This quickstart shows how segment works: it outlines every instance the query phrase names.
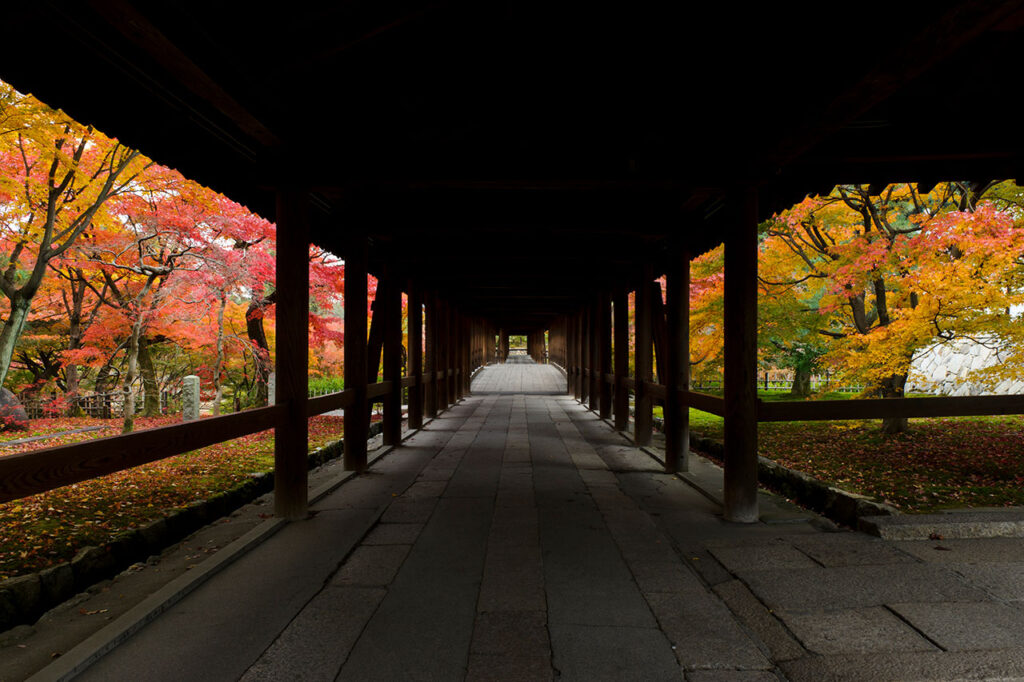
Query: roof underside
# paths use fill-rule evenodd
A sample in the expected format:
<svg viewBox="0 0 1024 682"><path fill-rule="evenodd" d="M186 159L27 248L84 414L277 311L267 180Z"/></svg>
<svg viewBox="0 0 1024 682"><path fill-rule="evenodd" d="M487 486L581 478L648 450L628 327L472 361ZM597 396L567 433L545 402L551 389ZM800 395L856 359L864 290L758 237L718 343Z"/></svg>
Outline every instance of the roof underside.
<svg viewBox="0 0 1024 682"><path fill-rule="evenodd" d="M760 186L762 215L841 182L1017 178L1024 148L1014 100L1024 43L1022 2L868 3L807 12L773 3L740 11L730 2L671 10L527 2L479 3L424 0L322 3L292 0L271 13L240 10L238 3L213 0L160 3L95 0L88 2L36 2L6 13L9 29L0 48L0 77L272 218L275 186L312 188L317 243L344 256L342 234L349 229L365 230L371 238L371 270L410 279L509 329L529 331L572 309L599 288L635 279L641 264L683 244L697 254L722 240L724 195L740 185Z"/></svg>

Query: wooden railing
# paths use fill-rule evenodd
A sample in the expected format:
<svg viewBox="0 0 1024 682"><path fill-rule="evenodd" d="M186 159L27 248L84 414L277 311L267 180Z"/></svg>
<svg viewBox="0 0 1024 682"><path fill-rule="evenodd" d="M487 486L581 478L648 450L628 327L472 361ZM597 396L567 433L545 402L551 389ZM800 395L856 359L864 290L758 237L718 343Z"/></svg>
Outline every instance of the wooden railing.
<svg viewBox="0 0 1024 682"><path fill-rule="evenodd" d="M288 413L287 405L283 403L232 414L139 431L129 434L95 439L76 444L60 446L0 457L0 503L24 497L195 450L204 447L280 426ZM355 390L348 389L307 399L305 406L307 417L354 406ZM394 381L386 381L366 385L367 402L378 401L394 389ZM462 376L460 367L434 372L433 381L438 382ZM422 382L416 377L408 376L400 379L401 388L415 387ZM431 380L430 375L424 375L423 384Z"/></svg>
<svg viewBox="0 0 1024 682"><path fill-rule="evenodd" d="M1024 395L1000 395L996 396L893 398L807 401L799 400L766 402L757 400L757 422L809 421L900 418L938 418L943 417L1024 414ZM679 389L680 405L720 416L725 415L725 401L723 397L690 390ZM667 388L661 383L643 382L644 389L661 404L667 396ZM590 370L571 367L566 370L568 376L591 377ZM628 393L636 390L637 382L634 377L623 377L622 386ZM602 380L614 390L617 376L605 373Z"/></svg>

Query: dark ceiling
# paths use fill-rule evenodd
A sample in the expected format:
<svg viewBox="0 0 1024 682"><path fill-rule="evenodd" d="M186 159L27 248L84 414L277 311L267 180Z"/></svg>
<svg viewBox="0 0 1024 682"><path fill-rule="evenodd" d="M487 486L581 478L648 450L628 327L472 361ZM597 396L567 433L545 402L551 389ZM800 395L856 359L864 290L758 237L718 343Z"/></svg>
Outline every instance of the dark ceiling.
<svg viewBox="0 0 1024 682"><path fill-rule="evenodd" d="M342 255L345 230L364 230L371 238L371 271L388 271L440 292L468 312L524 332L543 325L603 287L629 284L647 259L657 261L682 244L696 254L717 244L729 227L723 199L741 186L759 186L763 216L837 183L1017 177L1024 149L1015 103L1023 47L1021 2L762 3L740 8L735 3L624 5L543 2L379 1L314 3L297 0L258 11L250 3L95 0L88 2L31 2L5 10L5 40L0 43L0 77L272 218L276 186L311 188L317 243Z"/></svg>

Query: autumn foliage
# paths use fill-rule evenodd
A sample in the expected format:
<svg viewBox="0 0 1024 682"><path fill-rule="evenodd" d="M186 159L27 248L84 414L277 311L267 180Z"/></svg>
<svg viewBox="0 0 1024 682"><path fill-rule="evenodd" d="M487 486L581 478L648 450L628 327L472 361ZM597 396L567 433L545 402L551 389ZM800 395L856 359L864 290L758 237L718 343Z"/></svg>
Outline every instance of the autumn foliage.
<svg viewBox="0 0 1024 682"><path fill-rule="evenodd" d="M123 430L131 430L137 403L146 416L158 415L160 394L176 394L183 375L199 374L204 394L216 411L264 404L274 344L273 322L276 298L274 225L223 197L28 96L0 83L0 312L0 380L24 398L55 393L63 398L62 410L73 415L79 407L77 395L121 393L125 417ZM339 376L342 336L339 315L343 282L343 264L329 253L313 246L310 251L311 306L310 325L312 373Z"/></svg>

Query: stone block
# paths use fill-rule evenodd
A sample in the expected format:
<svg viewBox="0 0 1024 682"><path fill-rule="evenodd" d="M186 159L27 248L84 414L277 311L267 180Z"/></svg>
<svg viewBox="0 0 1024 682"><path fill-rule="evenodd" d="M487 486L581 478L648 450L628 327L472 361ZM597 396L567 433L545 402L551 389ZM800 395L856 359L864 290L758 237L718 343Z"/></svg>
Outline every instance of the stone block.
<svg viewBox="0 0 1024 682"><path fill-rule="evenodd" d="M4 580L0 584L0 591L7 593L9 601L16 614L17 619L23 622L33 620L42 613L42 586L38 574L30 574Z"/></svg>
<svg viewBox="0 0 1024 682"><path fill-rule="evenodd" d="M1024 629L1024 612L998 603L989 602L975 603L941 603L902 603L890 604L890 608L947 651L990 650L1015 647L1021 645L1021 633Z"/></svg>
<svg viewBox="0 0 1024 682"><path fill-rule="evenodd" d="M98 582L114 575L117 569L116 561L113 553L107 547L99 547L87 546L80 550L71 561L71 567L74 573L76 590L80 591Z"/></svg>
<svg viewBox="0 0 1024 682"><path fill-rule="evenodd" d="M75 592L75 580L74 573L69 563L65 562L45 569L39 573L42 594L42 598L48 609L74 596Z"/></svg>
<svg viewBox="0 0 1024 682"><path fill-rule="evenodd" d="M776 613L808 650L822 655L895 651L929 651L937 648L884 607L869 607L861 609L808 611L801 612L783 611Z"/></svg>

